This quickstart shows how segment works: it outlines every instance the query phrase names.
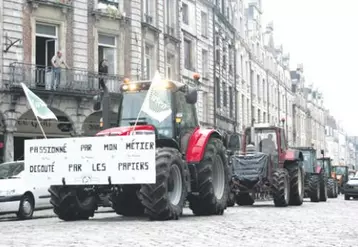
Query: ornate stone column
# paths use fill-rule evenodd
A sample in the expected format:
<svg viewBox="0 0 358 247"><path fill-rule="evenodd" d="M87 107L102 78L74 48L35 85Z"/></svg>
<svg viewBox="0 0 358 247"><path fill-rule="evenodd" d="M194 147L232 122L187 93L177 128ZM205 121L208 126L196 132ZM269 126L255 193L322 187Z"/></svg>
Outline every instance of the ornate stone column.
<svg viewBox="0 0 358 247"><path fill-rule="evenodd" d="M16 119L12 117L7 116L3 116L5 117L5 124L4 143L5 146L4 151L4 161L7 162L14 161L14 132L16 132Z"/></svg>

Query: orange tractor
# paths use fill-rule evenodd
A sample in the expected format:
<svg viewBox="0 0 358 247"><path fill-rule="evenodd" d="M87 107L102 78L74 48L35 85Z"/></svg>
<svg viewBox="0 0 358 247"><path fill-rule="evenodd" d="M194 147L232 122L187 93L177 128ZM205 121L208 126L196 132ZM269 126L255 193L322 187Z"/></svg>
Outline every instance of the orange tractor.
<svg viewBox="0 0 358 247"><path fill-rule="evenodd" d="M338 182L338 194L340 193L344 194L344 189L343 191L344 185L348 182L349 178L349 175L348 166L343 164L339 164L337 165L333 165L332 168L332 177L336 179Z"/></svg>

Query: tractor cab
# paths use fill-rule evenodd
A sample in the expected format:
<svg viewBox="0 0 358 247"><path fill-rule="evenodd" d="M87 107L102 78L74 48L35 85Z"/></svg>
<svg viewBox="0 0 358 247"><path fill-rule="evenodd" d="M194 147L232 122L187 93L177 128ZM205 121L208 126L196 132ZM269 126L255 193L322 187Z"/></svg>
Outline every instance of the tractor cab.
<svg viewBox="0 0 358 247"><path fill-rule="evenodd" d="M332 177L334 179L336 179L334 175L333 177L332 171L332 159L329 157L322 157L317 159L317 166L318 166L324 169L325 172L327 177L329 178Z"/></svg>
<svg viewBox="0 0 358 247"><path fill-rule="evenodd" d="M348 180L348 174L349 174L348 170L348 166L342 165L336 165L332 167L333 172L338 180L339 180L341 184L347 182Z"/></svg>
<svg viewBox="0 0 358 247"><path fill-rule="evenodd" d="M316 151L314 148L310 147L295 147L292 149L300 150L303 155L303 163L305 172L308 173L312 174L314 173L318 173L317 171L318 167L317 160L316 155L317 157ZM322 166L321 168L323 168Z"/></svg>

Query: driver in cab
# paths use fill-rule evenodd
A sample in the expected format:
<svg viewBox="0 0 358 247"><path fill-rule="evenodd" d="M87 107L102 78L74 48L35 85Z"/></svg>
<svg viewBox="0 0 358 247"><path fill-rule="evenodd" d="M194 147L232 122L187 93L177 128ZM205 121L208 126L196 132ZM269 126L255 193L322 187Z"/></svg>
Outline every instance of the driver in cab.
<svg viewBox="0 0 358 247"><path fill-rule="evenodd" d="M262 140L260 143L260 148L261 152L268 154L272 154L276 149L276 145L274 141L273 140L273 135L271 134L269 134L267 138Z"/></svg>

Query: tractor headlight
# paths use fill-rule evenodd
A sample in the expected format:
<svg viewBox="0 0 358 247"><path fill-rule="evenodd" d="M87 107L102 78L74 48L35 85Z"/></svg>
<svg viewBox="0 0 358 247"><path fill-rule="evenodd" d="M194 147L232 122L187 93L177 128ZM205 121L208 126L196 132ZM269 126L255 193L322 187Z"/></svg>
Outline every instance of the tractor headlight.
<svg viewBox="0 0 358 247"><path fill-rule="evenodd" d="M16 192L16 190L14 189L10 190L0 190L0 196L11 196L15 194Z"/></svg>

